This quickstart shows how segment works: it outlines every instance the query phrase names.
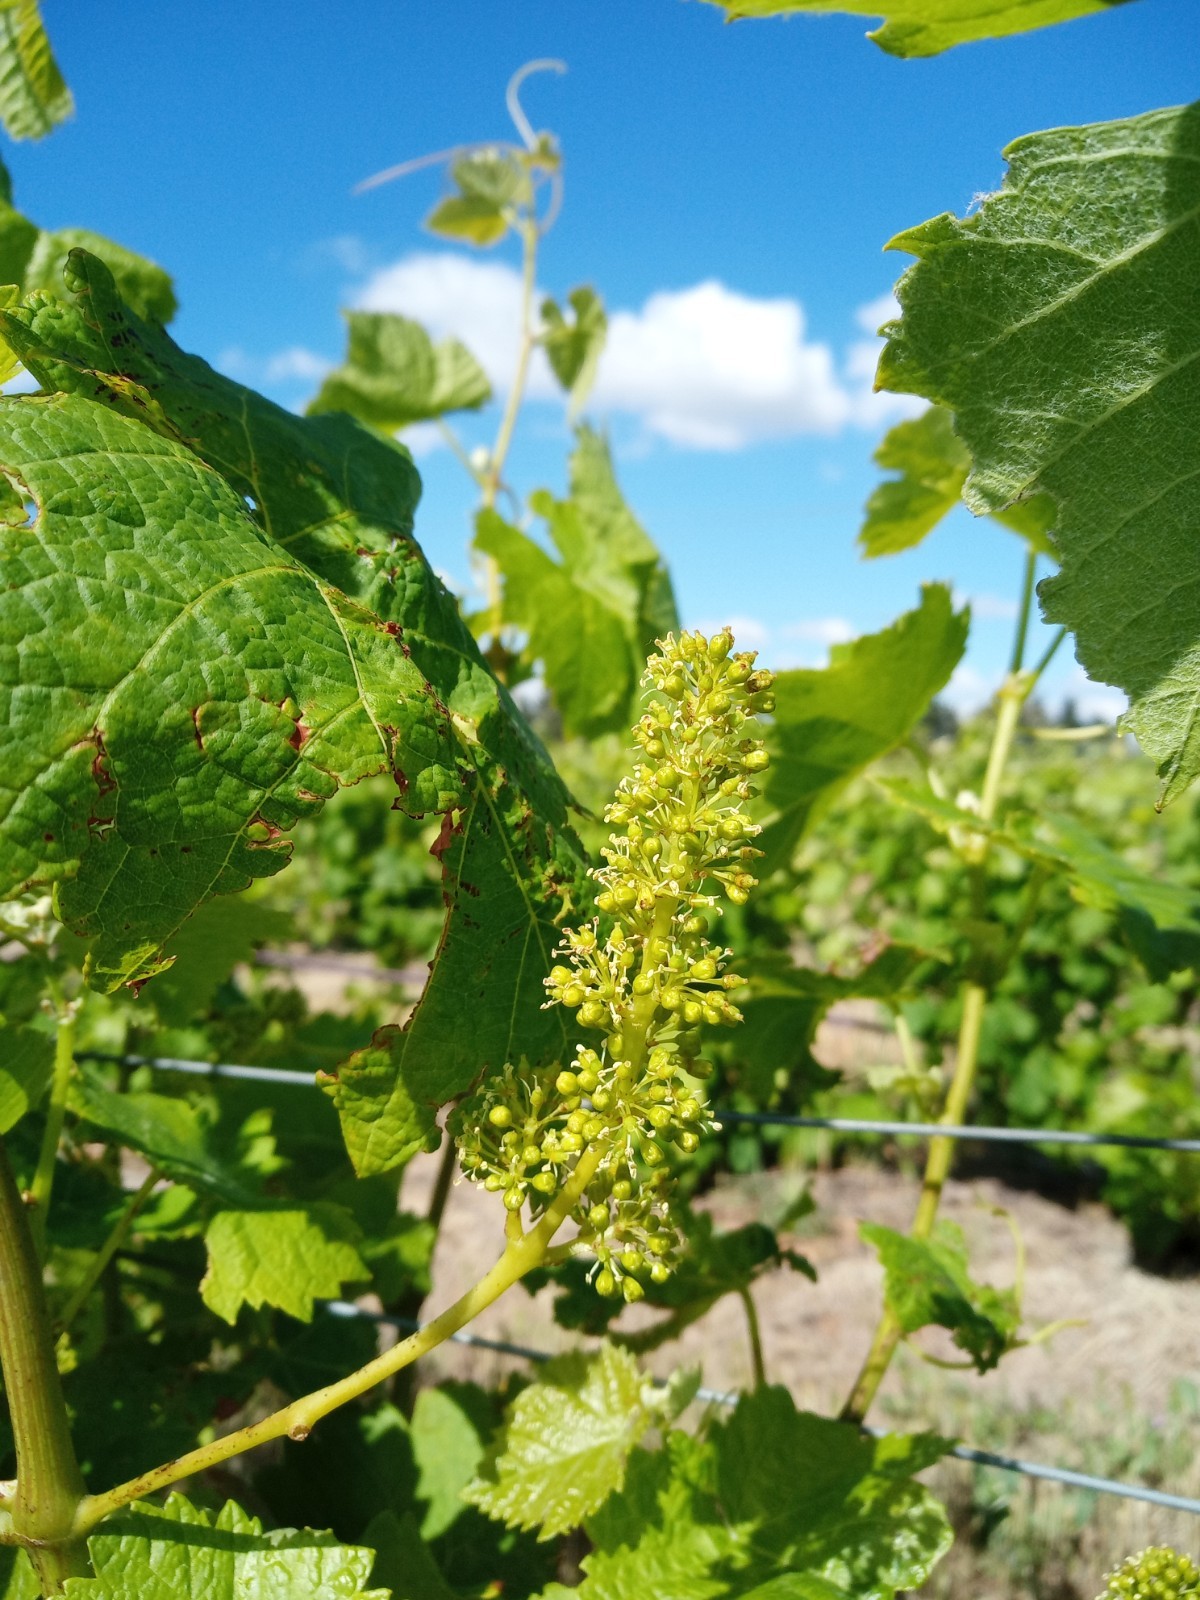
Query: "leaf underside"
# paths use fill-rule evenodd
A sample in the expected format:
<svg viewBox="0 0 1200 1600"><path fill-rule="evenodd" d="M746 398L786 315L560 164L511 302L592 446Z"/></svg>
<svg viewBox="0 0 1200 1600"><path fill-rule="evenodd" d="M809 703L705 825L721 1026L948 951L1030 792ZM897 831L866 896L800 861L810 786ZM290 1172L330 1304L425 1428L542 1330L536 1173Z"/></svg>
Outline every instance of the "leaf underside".
<svg viewBox="0 0 1200 1600"><path fill-rule="evenodd" d="M868 35L885 52L902 57L919 57L937 54L956 45L984 39L999 38L1047 26L1109 9L1128 0L709 0L725 9L729 20L801 13L839 13L882 18L881 25Z"/></svg>
<svg viewBox="0 0 1200 1600"><path fill-rule="evenodd" d="M42 22L37 0L0 0L0 121L13 139L40 139L73 113L73 99L61 75Z"/></svg>
<svg viewBox="0 0 1200 1600"><path fill-rule="evenodd" d="M892 244L919 257L898 288L903 313L880 360L880 382L890 389L921 394L953 409L957 431L974 459L964 496L974 511L993 512L1040 491L1057 501L1054 539L1062 571L1039 586L1044 615L1075 632L1079 660L1092 679L1121 687L1131 698L1126 725L1159 766L1164 804L1182 793L1200 771L1200 570L1196 558L1200 510L1200 277L1200 105L1109 123L1033 134L1010 146L1006 185L966 219L942 216L899 236Z"/></svg>

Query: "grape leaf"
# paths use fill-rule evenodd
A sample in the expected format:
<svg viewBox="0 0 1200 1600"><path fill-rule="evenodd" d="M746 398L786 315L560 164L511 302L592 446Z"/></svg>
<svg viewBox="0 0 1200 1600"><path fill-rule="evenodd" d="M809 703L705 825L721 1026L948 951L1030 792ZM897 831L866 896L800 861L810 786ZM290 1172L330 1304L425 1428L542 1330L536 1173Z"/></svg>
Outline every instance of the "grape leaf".
<svg viewBox="0 0 1200 1600"><path fill-rule="evenodd" d="M986 824L976 815L907 781L887 778L882 784L891 797L952 839L965 833L977 834L1026 858L1049 874L1063 874L1076 898L1087 904L1122 914L1122 928L1135 952L1157 982L1170 973L1194 965L1200 948L1200 894L1187 886L1153 877L1124 858L1066 814L1044 811L1032 818L1018 818L1008 827Z"/></svg>
<svg viewBox="0 0 1200 1600"><path fill-rule="evenodd" d="M181 446L79 396L11 397L0 402L0 467L39 508L34 527L3 530L5 588L0 600L5 757L0 816L6 841L4 890L56 881L61 917L77 934L98 936L88 961L91 981L110 988L153 971L162 945L202 899L280 869L288 857L279 835L301 815L311 815L338 786L383 770L397 774L415 811L445 809L460 796L454 741L419 672L381 622L308 571L264 535L228 483Z"/></svg>
<svg viewBox="0 0 1200 1600"><path fill-rule="evenodd" d="M976 1284L969 1276L966 1247L961 1228L943 1220L930 1240L913 1239L877 1224L860 1223L860 1235L877 1249L886 1277L886 1301L906 1335L933 1324L950 1330L955 1345L969 1355L980 1374L992 1369L1014 1344L1020 1322L1020 1310L1015 1291Z"/></svg>
<svg viewBox="0 0 1200 1600"><path fill-rule="evenodd" d="M943 584L924 585L921 604L882 631L832 648L829 667L777 673L775 723L770 739L772 761L764 791L772 816L759 843L766 856L766 871L785 862L811 821L831 804L852 777L907 738L961 658L967 636L968 612L953 612L949 590Z"/></svg>
<svg viewBox="0 0 1200 1600"><path fill-rule="evenodd" d="M567 796L546 752L484 661L454 602L410 537L419 483L406 451L342 414L300 419L217 373L123 307L102 264L81 252L70 257L70 306L34 299L3 327L46 387L76 389L184 441L227 479L266 532L316 575L370 609L424 677L428 706L448 709L466 793L438 843L447 897L446 922L434 973L404 1032L387 1034L390 1060L357 1080L352 1063L334 1092L352 1148L393 1148L411 1143L411 1106L418 1101L424 1112L466 1089L483 1066L498 1067L516 1051L539 1063L560 1056L569 1043L562 1007L544 1011L542 982L559 936L556 923L581 895L585 862L567 818ZM503 1008L487 1002L498 992L509 997Z"/></svg>
<svg viewBox="0 0 1200 1600"><path fill-rule="evenodd" d="M139 1502L106 1522L88 1541L95 1577L66 1579L63 1592L71 1600L293 1600L301 1595L328 1600L388 1600L387 1591L365 1589L373 1562L372 1550L339 1544L332 1534L290 1529L264 1531L261 1523L230 1500L215 1514L193 1506L182 1496L173 1492L163 1506Z"/></svg>
<svg viewBox="0 0 1200 1600"><path fill-rule="evenodd" d="M386 1586L393 1600L460 1600L458 1593L450 1588L411 1515L401 1516L389 1508L376 1514L364 1530L363 1538L376 1554L371 1574L372 1583Z"/></svg>
<svg viewBox="0 0 1200 1600"><path fill-rule="evenodd" d="M392 313L346 312L350 331L346 363L329 374L308 410L310 415L340 410L387 432L462 409L477 409L491 397L491 385L482 368L463 344L454 338L435 344L421 324Z"/></svg>
<svg viewBox="0 0 1200 1600"><path fill-rule="evenodd" d="M25 1552L15 1547L0 1546L0 1600L41 1600L41 1585Z"/></svg>
<svg viewBox="0 0 1200 1600"><path fill-rule="evenodd" d="M582 1561L586 1577L578 1592L582 1600L635 1600L647 1594L669 1595L674 1600L711 1600L718 1596L808 1596L815 1600L890 1600L899 1590L918 1589L952 1539L942 1508L912 1476L941 1457L948 1443L931 1435L864 1438L854 1426L796 1411L789 1395L781 1388L765 1388L742 1398L729 1421L715 1426L703 1441L672 1432L661 1452L634 1451L625 1485L585 1525L595 1549Z"/></svg>
<svg viewBox="0 0 1200 1600"><path fill-rule="evenodd" d="M476 1479L464 1490L465 1499L512 1528L539 1529L540 1541L573 1529L623 1483L628 1456L656 1414L647 1399L647 1385L630 1354L607 1343L593 1357L576 1352L552 1361L510 1406L500 1435Z"/></svg>
<svg viewBox="0 0 1200 1600"><path fill-rule="evenodd" d="M30 1110L35 1109L49 1084L55 1052L55 1042L51 1035L23 1027L0 1026L0 1134L6 1133Z"/></svg>
<svg viewBox="0 0 1200 1600"><path fill-rule="evenodd" d="M898 477L882 482L870 495L858 541L863 555L869 559L913 548L959 503L971 462L970 454L954 432L951 416L943 407L933 406L917 418L904 420L891 428L872 457L879 467L899 473ZM993 514L996 521L1025 538L1033 550L1053 558L1055 553L1047 534L1052 527L1056 508L1054 502L1044 494Z"/></svg>
<svg viewBox="0 0 1200 1600"><path fill-rule="evenodd" d="M882 24L867 35L889 54L902 57L930 56L965 42L1002 37L1047 26L1110 8L1127 0L709 0L724 7L729 20L795 13L840 13L882 17Z"/></svg>
<svg viewBox="0 0 1200 1600"><path fill-rule="evenodd" d="M782 1088L787 1090L790 1103L802 1102L816 1092L837 1082L837 1074L820 1065L810 1052L818 1027L832 1005L846 999L865 998L894 1002L931 981L942 959L935 953L897 940L884 945L854 973L838 973L794 966L790 958L757 957L750 969L751 996L741 1004L745 1021L733 1039L730 1053L738 1068L738 1085L750 1094L756 1106L769 1106Z"/></svg>
<svg viewBox="0 0 1200 1600"><path fill-rule="evenodd" d="M449 172L459 192L439 202L426 220L426 226L435 233L484 248L499 242L508 231L514 203L530 194L529 179L514 158L498 149L473 152L454 161Z"/></svg>
<svg viewBox="0 0 1200 1600"><path fill-rule="evenodd" d="M70 1103L74 1113L127 1149L137 1151L164 1174L228 1206L245 1207L260 1203L255 1189L247 1184L246 1175L233 1170L211 1149L204 1124L196 1107L181 1099L146 1091L132 1090L118 1093L108 1089L95 1067L84 1066L72 1083Z"/></svg>
<svg viewBox="0 0 1200 1600"><path fill-rule="evenodd" d="M527 657L542 661L545 677L568 733L589 737L629 726L646 658L658 638L678 625L671 583L658 552L620 495L606 441L586 427L578 430L576 448L570 460L570 498L561 502L544 490L530 496L530 506L545 519L561 560L556 562L542 547L489 509L477 518L476 547L496 561L504 578L503 619L529 633Z"/></svg>
<svg viewBox="0 0 1200 1600"><path fill-rule="evenodd" d="M419 1532L423 1540L433 1540L445 1533L464 1511L462 1492L475 1476L485 1452L477 1420L464 1404L462 1392L456 1387L421 1389L415 1402L411 1422L412 1449L418 1472L416 1498L425 1504Z"/></svg>
<svg viewBox="0 0 1200 1600"><path fill-rule="evenodd" d="M880 384L924 395L953 409L956 428L974 460L964 497L977 512L998 510L1036 492L1049 493L1058 505L1054 537L1062 571L1039 586L1045 617L1075 632L1079 660L1092 678L1119 686L1131 697L1126 724L1159 766L1164 804L1184 791L1200 770L1200 586L1195 579L1195 541L1200 512L1200 390L1193 378L1200 337L1200 298L1193 269L1200 243L1200 105L1108 123L1030 135L1009 146L1006 185L964 221L945 215L898 236L891 244L919 257L898 286L902 312L880 360Z"/></svg>
<svg viewBox="0 0 1200 1600"><path fill-rule="evenodd" d="M338 1297L347 1283L363 1283L371 1276L358 1251L359 1230L344 1208L319 1202L304 1207L217 1211L204 1232L209 1265L201 1284L201 1296L213 1312L233 1324L243 1303L256 1309L267 1303L302 1321L311 1321L315 1300Z"/></svg>
<svg viewBox="0 0 1200 1600"><path fill-rule="evenodd" d="M567 299L575 317L570 321L552 298L543 299L541 311L544 326L540 339L555 377L569 396L568 418L573 420L583 408L593 386L607 335L607 317L603 302L591 287L585 285L571 291Z"/></svg>
<svg viewBox="0 0 1200 1600"><path fill-rule="evenodd" d="M40 139L74 112L73 100L53 54L42 20L37 0L0 0L0 120L13 139Z"/></svg>
<svg viewBox="0 0 1200 1600"><path fill-rule="evenodd" d="M85 248L106 262L126 300L141 315L166 324L175 315L177 304L170 276L155 263L102 236L80 228L45 230L36 225L13 206L11 178L6 168L0 162L0 283L15 285L25 294L38 289L61 296L63 292L63 270L71 248Z"/></svg>

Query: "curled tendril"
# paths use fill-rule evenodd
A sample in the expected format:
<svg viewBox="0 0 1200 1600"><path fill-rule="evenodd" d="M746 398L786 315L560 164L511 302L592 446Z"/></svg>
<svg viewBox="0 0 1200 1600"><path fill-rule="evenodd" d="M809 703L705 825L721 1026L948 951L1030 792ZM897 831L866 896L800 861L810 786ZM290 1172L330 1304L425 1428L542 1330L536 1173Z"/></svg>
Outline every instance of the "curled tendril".
<svg viewBox="0 0 1200 1600"><path fill-rule="evenodd" d="M524 1061L488 1078L451 1119L464 1171L502 1198L510 1213L549 1205L585 1150L601 1153L597 1170L574 1214L579 1244L593 1253L598 1292L637 1300L644 1294L643 1278L664 1282L680 1244L670 1205L670 1149L691 1154L713 1122L702 1088L713 1067L701 1054L701 1028L736 1024L742 1016L728 995L744 981L726 968L731 952L709 938L723 899L743 905L756 881L751 871L758 828L744 813L756 778L769 762L751 719L774 708L771 673L754 669L754 652L733 653L733 636L726 629L711 638L687 633L662 640L645 673L646 709L633 731L640 753L604 815L614 829L595 877L597 918L566 932L546 984L549 1000L575 1010L581 1026L600 1035L594 1045L580 1045L573 1062L533 1071Z"/></svg>

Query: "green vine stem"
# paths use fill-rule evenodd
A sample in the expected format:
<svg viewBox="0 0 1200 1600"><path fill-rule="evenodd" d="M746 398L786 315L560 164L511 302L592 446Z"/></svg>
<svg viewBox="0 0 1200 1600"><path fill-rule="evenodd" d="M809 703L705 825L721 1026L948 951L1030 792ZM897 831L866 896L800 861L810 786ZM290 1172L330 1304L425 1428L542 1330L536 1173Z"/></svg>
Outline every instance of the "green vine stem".
<svg viewBox="0 0 1200 1600"><path fill-rule="evenodd" d="M77 1008L69 1002L60 1002L53 1071L47 1113L36 1168L30 1185L29 1202L32 1208L32 1225L34 1242L39 1259L44 1259L46 1249L47 1221L53 1186L59 1145L65 1120L71 1076L73 1071L77 1023Z"/></svg>
<svg viewBox="0 0 1200 1600"><path fill-rule="evenodd" d="M85 1488L72 1443L38 1257L27 1213L3 1144L0 1140L0 1357L17 1459L17 1478L5 1497L14 1540L26 1548L38 1574L44 1594L60 1593L65 1578L89 1574L86 1548L73 1527Z"/></svg>
<svg viewBox="0 0 1200 1600"><path fill-rule="evenodd" d="M1026 558L1011 668L998 693L997 713L977 814L986 825L996 818L1005 773L1023 707L1065 636L1061 629L1033 670L1021 671L1031 614L1037 555L1030 550ZM975 1078L988 989L973 977L961 986L962 1009L954 1068L940 1120L947 1125L965 1125ZM903 1332L891 1308L885 1307L873 1336L871 1345L841 1414L844 1420L861 1423L875 1398ZM910 1232L914 1239L928 1239L933 1231L944 1185L952 1164L954 1140L937 1135L930 1141L920 1197ZM983 920L986 890L985 868L990 846L986 832L969 836L962 849L971 869L973 903L977 918ZM1012 961L1034 915L1041 886L1035 876L1036 888L1032 890L1018 937L1007 946L1006 961Z"/></svg>
<svg viewBox="0 0 1200 1600"><path fill-rule="evenodd" d="M751 1352L755 1388L764 1388L767 1382L764 1355L759 1317L751 1289L748 1285L739 1288L738 1293L744 1307Z"/></svg>
<svg viewBox="0 0 1200 1600"><path fill-rule="evenodd" d="M350 1375L302 1397L261 1420L204 1445L104 1493L85 1497L78 1504L72 1532L78 1537L127 1504L215 1466L271 1440L286 1437L298 1442L306 1439L317 1422L339 1406L357 1398L419 1359L467 1324L530 1271L542 1264L556 1232L577 1204L604 1157L605 1145L597 1144L583 1153L570 1179L534 1226L510 1242L497 1262L471 1289L430 1323Z"/></svg>
<svg viewBox="0 0 1200 1600"><path fill-rule="evenodd" d="M140 1186L128 1201L81 1282L63 1310L58 1322L58 1331L67 1331L87 1300L112 1259L127 1237L134 1221L152 1192L161 1175L157 1168L152 1167Z"/></svg>

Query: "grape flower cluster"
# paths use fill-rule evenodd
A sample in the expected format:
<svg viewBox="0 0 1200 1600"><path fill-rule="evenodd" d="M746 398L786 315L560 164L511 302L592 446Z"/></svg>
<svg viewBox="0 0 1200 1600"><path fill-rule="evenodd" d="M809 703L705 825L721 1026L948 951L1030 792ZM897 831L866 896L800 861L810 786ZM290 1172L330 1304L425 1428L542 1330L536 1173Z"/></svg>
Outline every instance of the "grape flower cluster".
<svg viewBox="0 0 1200 1600"><path fill-rule="evenodd" d="M1169 1547L1150 1547L1127 1559L1107 1576L1105 1589L1097 1600L1183 1600L1200 1592L1200 1568L1188 1557Z"/></svg>
<svg viewBox="0 0 1200 1600"><path fill-rule="evenodd" d="M744 980L726 968L731 952L711 939L723 898L741 906L757 882L751 870L758 830L745 811L769 759L751 719L774 708L771 673L755 669L753 652L735 652L727 628L711 638L687 632L661 640L643 678L647 707L633 731L638 757L604 814L614 830L597 869L596 918L566 932L547 980L548 1004L568 1006L595 1040L579 1046L571 1063L532 1071L524 1061L493 1075L454 1113L451 1124L466 1174L499 1195L514 1218L528 1202L535 1214L552 1203L587 1152L594 1169L572 1213L579 1231L573 1247L594 1257L593 1278L599 1293L635 1301L644 1295L644 1281L665 1282L680 1244L670 1205L670 1151L692 1153L713 1122L702 1088L713 1067L701 1054L701 1028L737 1024L742 1015L729 996Z"/></svg>

